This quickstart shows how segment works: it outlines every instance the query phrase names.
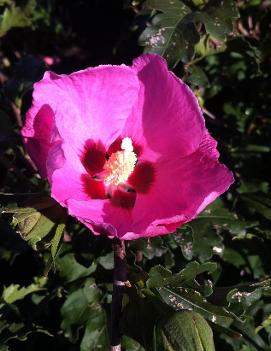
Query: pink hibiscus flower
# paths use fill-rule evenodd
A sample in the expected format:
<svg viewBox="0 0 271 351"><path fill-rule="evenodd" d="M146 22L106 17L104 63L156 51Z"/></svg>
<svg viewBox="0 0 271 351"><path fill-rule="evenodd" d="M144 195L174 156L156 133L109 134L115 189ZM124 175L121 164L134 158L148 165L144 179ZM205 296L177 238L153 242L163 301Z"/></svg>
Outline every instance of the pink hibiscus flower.
<svg viewBox="0 0 271 351"><path fill-rule="evenodd" d="M137 58L131 67L124 66L101 66L84 70L68 75L57 75L51 72L46 72L43 79L34 85L33 104L26 117L26 122L22 132L27 150L43 176L48 178L51 188L52 196L74 216L92 230L94 234L104 234L126 240L160 235L173 232L182 224L190 221L218 196L227 190L233 181L232 173L223 165L218 162L219 155L216 149L216 142L209 134L205 126L203 116L196 98L190 89L168 69L165 61L157 55L149 54Z"/></svg>

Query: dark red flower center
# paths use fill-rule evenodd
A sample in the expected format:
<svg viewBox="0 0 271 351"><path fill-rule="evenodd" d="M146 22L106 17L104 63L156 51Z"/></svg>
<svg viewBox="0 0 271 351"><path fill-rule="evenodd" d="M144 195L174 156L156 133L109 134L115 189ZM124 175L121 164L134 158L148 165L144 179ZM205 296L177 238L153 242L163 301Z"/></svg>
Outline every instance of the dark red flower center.
<svg viewBox="0 0 271 351"><path fill-rule="evenodd" d="M110 146L107 151L101 141L88 140L85 144L81 157L81 161L88 174L82 174L81 178L84 191L91 199L110 199L112 205L126 209L130 209L134 207L136 200L137 193L148 193L155 179L155 172L153 164L147 161L141 161L139 157L143 148L139 145L133 144L131 139L127 137L123 138L118 137Z"/></svg>

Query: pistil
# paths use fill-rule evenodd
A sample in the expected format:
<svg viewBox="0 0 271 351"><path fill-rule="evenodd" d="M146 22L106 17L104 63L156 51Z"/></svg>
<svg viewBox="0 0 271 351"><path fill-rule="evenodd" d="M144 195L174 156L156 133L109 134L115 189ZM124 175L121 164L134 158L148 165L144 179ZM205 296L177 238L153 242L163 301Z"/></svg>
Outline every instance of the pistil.
<svg viewBox="0 0 271 351"><path fill-rule="evenodd" d="M118 151L112 154L106 162L104 166L104 181L106 185L114 185L116 186L127 181L134 169L137 161L137 157L134 150L131 138L126 137L122 140L121 147L122 151Z"/></svg>

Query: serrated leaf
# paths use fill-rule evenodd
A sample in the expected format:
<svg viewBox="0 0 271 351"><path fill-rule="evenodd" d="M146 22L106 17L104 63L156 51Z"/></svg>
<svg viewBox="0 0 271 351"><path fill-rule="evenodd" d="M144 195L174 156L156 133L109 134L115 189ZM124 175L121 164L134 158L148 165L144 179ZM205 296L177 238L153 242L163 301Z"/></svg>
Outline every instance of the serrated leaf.
<svg viewBox="0 0 271 351"><path fill-rule="evenodd" d="M35 198L28 201L29 206L25 207L14 207L12 208L8 207L1 210L2 213L13 214L12 224L14 225L24 240L28 241L29 244L35 249L37 249L37 245L41 240L45 238L56 228L57 231L58 224L62 226L66 218L66 213L65 209L60 206L56 201L49 197L44 196L44 197Z"/></svg>
<svg viewBox="0 0 271 351"><path fill-rule="evenodd" d="M197 313L188 311L183 312L175 313L160 322L158 332L162 333L163 345L165 351L179 350L180 351L213 351L215 350L212 330L209 325L201 315Z"/></svg>
<svg viewBox="0 0 271 351"><path fill-rule="evenodd" d="M199 284L195 280L198 275L207 272L211 273L215 271L217 267L216 263L208 262L209 263L200 264L197 262L189 262L183 270L176 274L172 274L169 270L159 265L159 266L152 267L149 273L149 278L147 282L148 288L156 288L165 286L176 287L187 286L185 285L191 286L195 286L199 287Z"/></svg>
<svg viewBox="0 0 271 351"><path fill-rule="evenodd" d="M61 257L58 257L56 261L56 265L60 275L63 278L68 282L71 282L77 279L81 278L86 277L95 272L97 266L95 262L94 262L88 267L86 267L78 263L72 253L68 253Z"/></svg>
<svg viewBox="0 0 271 351"><path fill-rule="evenodd" d="M35 249L37 248L37 243L47 236L53 229L55 227L55 223L49 218L45 216L40 216L38 221L34 227L28 232L29 227L26 227L20 228L20 233L24 233L23 238L28 241L31 246Z"/></svg>
<svg viewBox="0 0 271 351"><path fill-rule="evenodd" d="M157 237L146 239L140 239L133 242L131 244L134 250L141 250L146 258L151 260L155 257L160 257L166 253L167 252L167 248L163 245L163 241L160 236L159 238L157 235Z"/></svg>
<svg viewBox="0 0 271 351"><path fill-rule="evenodd" d="M36 210L35 208L30 208L26 207L24 208L6 208L1 211L3 213L11 213L13 214L13 218L12 223L14 226L18 226L18 229L22 235L23 236L30 232L32 230L39 220L41 216L41 213Z"/></svg>
<svg viewBox="0 0 271 351"><path fill-rule="evenodd" d="M177 63L181 60L184 62L188 62L194 54L194 45L200 39L194 23L193 18L189 16L191 12L190 8L181 1L175 0L152 0L147 2L147 6L158 11L163 12L154 16L149 26L144 30L139 39L139 42L146 47L145 51L157 53L166 58L170 67L175 67Z"/></svg>
<svg viewBox="0 0 271 351"><path fill-rule="evenodd" d="M240 220L233 214L228 211L223 205L222 200L218 199L209 206L196 218L191 222L182 228L173 236L181 248L185 258L190 259L197 256L202 263L210 259L215 254L222 256L224 248L223 240L220 234L224 231L228 231L233 235L246 233L247 228L253 227L258 222L244 222Z"/></svg>
<svg viewBox="0 0 271 351"><path fill-rule="evenodd" d="M229 327L232 323L234 319L233 315L224 308L210 303L197 292L191 289L185 288L173 288L163 287L157 289L160 295L164 301L176 311L187 310L192 310L199 313L205 317L205 318L214 323L225 327Z"/></svg>
<svg viewBox="0 0 271 351"><path fill-rule="evenodd" d="M34 292L36 292L42 290L44 285L46 281L45 278L41 278L36 280L36 283L33 283L26 287L22 287L21 288L19 284L12 284L9 286L4 288L3 292L2 297L6 303L11 304L19 300L25 299L24 298L24 297Z"/></svg>
<svg viewBox="0 0 271 351"><path fill-rule="evenodd" d="M271 296L271 279L268 279L261 282L235 288L230 291L227 295L227 300L231 305L235 305L241 313L244 313L247 309L249 307L254 303L259 300L263 295L270 296Z"/></svg>

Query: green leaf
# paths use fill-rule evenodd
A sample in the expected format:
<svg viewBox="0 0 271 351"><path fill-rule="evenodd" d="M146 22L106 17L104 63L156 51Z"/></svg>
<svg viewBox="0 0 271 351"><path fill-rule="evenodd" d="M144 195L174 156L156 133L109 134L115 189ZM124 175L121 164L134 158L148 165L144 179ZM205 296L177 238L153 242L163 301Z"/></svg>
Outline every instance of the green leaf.
<svg viewBox="0 0 271 351"><path fill-rule="evenodd" d="M195 280L198 275L206 272L213 273L217 268L216 263L208 262L209 263L200 264L197 262L189 262L183 270L176 274L172 275L171 271L170 271L159 265L159 266L152 267L149 273L149 278L147 282L148 288L156 288L170 285L172 287L190 286L194 286L199 287L199 284Z"/></svg>
<svg viewBox="0 0 271 351"><path fill-rule="evenodd" d="M260 214L264 217L269 220L271 220L271 200L269 195L251 194L241 194L240 197L241 201L253 212L256 212Z"/></svg>
<svg viewBox="0 0 271 351"><path fill-rule="evenodd" d="M65 333L65 336L74 341L77 337L73 327L79 327L86 323L92 313L95 318L95 312L101 310L99 303L101 293L99 289L95 283L94 279L87 279L83 287L83 288L78 289L67 296L67 298L61 309L61 313L63 320L61 326Z"/></svg>
<svg viewBox="0 0 271 351"><path fill-rule="evenodd" d="M271 325L271 315L269 315L255 330L256 333L259 333L262 329L266 328Z"/></svg>
<svg viewBox="0 0 271 351"><path fill-rule="evenodd" d="M228 211L224 206L221 199L217 199L214 203L207 207L200 215L187 225L177 231L177 232L173 237L180 246L182 250L183 254L186 259L190 259L197 256L202 263L210 259L215 254L222 256L224 247L220 233L227 231L233 235L246 233L246 229L255 226L256 222L244 222L240 220L233 214Z"/></svg>
<svg viewBox="0 0 271 351"><path fill-rule="evenodd" d="M26 27L31 25L32 23L32 17L34 10L36 6L36 1L34 0L28 0L24 6L22 7L17 7L13 2L9 2L9 6L5 8L4 12L0 17L0 37L4 36L11 28L16 27Z"/></svg>
<svg viewBox="0 0 271 351"><path fill-rule="evenodd" d="M243 313L253 304L260 299L263 295L267 296L271 296L271 279L268 279L261 282L256 283L248 285L238 287L231 290L227 295L227 300L231 305L235 305L241 313Z"/></svg>
<svg viewBox="0 0 271 351"><path fill-rule="evenodd" d="M38 221L36 225L30 231L23 235L24 239L28 241L31 246L35 249L37 248L37 244L48 235L52 231L55 226L55 223L49 218L45 216L40 216ZM23 231L28 230L28 228L24 226Z"/></svg>
<svg viewBox="0 0 271 351"><path fill-rule="evenodd" d="M86 324L85 330L80 346L80 351L85 351L94 350L92 351L107 350L109 347L109 340L107 328L107 324L106 315L103 310L92 310Z"/></svg>
<svg viewBox="0 0 271 351"><path fill-rule="evenodd" d="M58 257L56 261L56 265L60 275L63 278L68 282L71 282L77 279L89 276L90 275L94 272L95 272L97 266L95 262L91 262L93 263L88 267L86 267L78 263L72 253L68 253L61 257Z"/></svg>
<svg viewBox="0 0 271 351"><path fill-rule="evenodd" d="M61 240L64 232L65 226L66 225L62 223L58 225L57 225L56 229L55 234L51 242L51 252L52 258L55 264L55 259L60 248L61 244Z"/></svg>
<svg viewBox="0 0 271 351"><path fill-rule="evenodd" d="M114 257L112 252L111 252L104 256L100 256L97 260L98 262L104 269L108 270L112 270L114 267Z"/></svg>
<svg viewBox="0 0 271 351"><path fill-rule="evenodd" d="M157 237L146 239L140 239L135 241L131 243L133 249L142 251L145 257L150 260L154 258L155 257L160 257L167 252L168 249L164 246L162 238L157 236Z"/></svg>
<svg viewBox="0 0 271 351"><path fill-rule="evenodd" d="M231 0L225 1L221 0L217 2L216 6L207 7L205 11L199 12L196 16L197 20L203 22L207 33L213 37L217 39L224 40L229 33L233 30L233 21L239 17L235 1Z"/></svg>
<svg viewBox="0 0 271 351"><path fill-rule="evenodd" d="M176 350L183 351L215 351L215 349L212 330L209 325L201 315L197 313L188 311L183 312L175 313L160 322L158 332L162 333L163 345L164 346L163 350L168 351Z"/></svg>
<svg viewBox="0 0 271 351"><path fill-rule="evenodd" d="M175 67L179 61L188 62L194 54L194 45L200 39L192 17L188 16L191 12L190 8L181 1L175 0L150 0L145 4L150 8L163 13L156 14L153 18L151 24L144 30L139 39L139 42L146 47L145 51L157 53L166 58L170 67Z"/></svg>
<svg viewBox="0 0 271 351"><path fill-rule="evenodd" d="M43 197L35 198L28 201L29 206L25 207L3 208L0 212L8 214L13 214L13 218L12 223L16 228L24 240L28 241L28 243L34 248L32 249L37 249L37 245L41 240L46 238L59 224L63 224L66 218L67 214L65 209L59 205L56 201L49 197Z"/></svg>
<svg viewBox="0 0 271 351"><path fill-rule="evenodd" d="M172 276L172 272L169 270L160 265L157 266L153 267L152 267L149 273L149 278L147 282L148 289L149 288L154 288L163 286L168 284L168 282Z"/></svg>
<svg viewBox="0 0 271 351"><path fill-rule="evenodd" d="M200 41L196 44L195 48L196 54L200 59L208 56L216 54L221 53L226 50L227 47L225 42L223 41L219 41L215 40L207 34L206 34L202 36L201 37Z"/></svg>
<svg viewBox="0 0 271 351"><path fill-rule="evenodd" d="M223 256L223 260L226 262L230 263L236 267L240 269L240 268L245 266L247 262L246 263L246 258L240 253L236 250L227 247L224 252Z"/></svg>
<svg viewBox="0 0 271 351"><path fill-rule="evenodd" d="M175 241L180 247L183 255L187 260L191 260L193 257L193 238L192 233L190 228L186 226L183 226L181 229L177 230L176 234L173 234L172 237Z"/></svg>
<svg viewBox="0 0 271 351"><path fill-rule="evenodd" d="M36 279L36 282L29 285L30 286L24 287L20 287L20 285L16 284L12 284L9 286L4 288L3 292L2 297L6 303L11 304L19 300L22 300L26 296L33 293L44 289L43 287L46 281L46 278L38 278L40 279Z"/></svg>
<svg viewBox="0 0 271 351"><path fill-rule="evenodd" d="M122 343L121 341L122 346L125 351L145 351L145 349L136 341L129 337L125 335L122 338Z"/></svg>
<svg viewBox="0 0 271 351"><path fill-rule="evenodd" d="M187 82L193 86L204 86L208 84L208 78L204 72L201 68L196 66L191 66L193 67L189 67L188 71L190 75L188 77L186 80Z"/></svg>
<svg viewBox="0 0 271 351"><path fill-rule="evenodd" d="M157 289L160 295L164 301L176 311L180 311L184 309L191 310L199 313L205 317L205 318L214 323L225 327L229 327L234 320L234 316L228 311L225 308L211 304L197 292L191 289L185 288L173 288L163 287Z"/></svg>

